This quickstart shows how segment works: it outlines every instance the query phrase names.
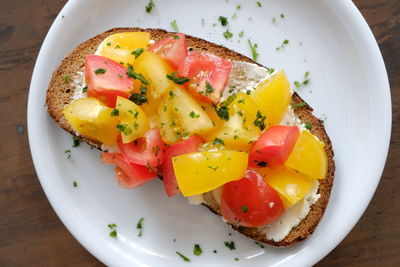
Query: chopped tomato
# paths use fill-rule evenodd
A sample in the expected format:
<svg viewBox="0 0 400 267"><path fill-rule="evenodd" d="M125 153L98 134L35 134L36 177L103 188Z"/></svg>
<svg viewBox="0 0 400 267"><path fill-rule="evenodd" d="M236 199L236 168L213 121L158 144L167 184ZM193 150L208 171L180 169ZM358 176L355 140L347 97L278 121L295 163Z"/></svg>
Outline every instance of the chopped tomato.
<svg viewBox="0 0 400 267"><path fill-rule="evenodd" d="M167 194L170 197L175 195L179 193L178 183L177 182L173 167L172 158L173 157L189 153L196 152L198 147L203 140L200 136L195 135L185 140L168 147L164 155L164 162L162 165L162 170L164 186Z"/></svg>
<svg viewBox="0 0 400 267"><path fill-rule="evenodd" d="M179 70L178 74L181 76L190 78L190 81L185 84L190 91L201 101L214 104L218 103L227 83L232 64L231 61L206 52L193 52L188 55Z"/></svg>
<svg viewBox="0 0 400 267"><path fill-rule="evenodd" d="M164 39L158 41L147 49L149 51L157 54L169 64L175 70L179 69L187 55L187 46L186 39L185 35L181 33L178 33Z"/></svg>
<svg viewBox="0 0 400 267"><path fill-rule="evenodd" d="M108 107L115 107L117 95L128 98L130 92L133 88L133 81L127 76L125 68L120 64L108 58L96 55L87 55L85 61L85 76L88 86L87 93L89 97L94 97L105 103Z"/></svg>
<svg viewBox="0 0 400 267"><path fill-rule="evenodd" d="M138 187L142 185L152 179L157 177L156 173L148 171L150 170L143 166L131 163L128 162L121 153L111 153L103 152L101 156L103 163L118 165L115 170L116 174L116 179L121 186L127 188L133 188Z"/></svg>
<svg viewBox="0 0 400 267"><path fill-rule="evenodd" d="M119 140L118 142L118 146L121 152L124 156L127 161L131 163L138 164L144 166L151 167L155 167L159 165L163 162L164 158L164 154L165 144L162 140L159 130L155 127L154 129L148 130L144 138L139 138L132 142L128 143L124 143Z"/></svg>
<svg viewBox="0 0 400 267"><path fill-rule="evenodd" d="M224 218L233 224L248 227L255 227L267 224L279 217L284 211L283 203L279 196L279 194L266 183L262 178L262 177L252 170L247 170L246 175L240 180L230 182L224 185L222 190L221 205L221 212Z"/></svg>
<svg viewBox="0 0 400 267"><path fill-rule="evenodd" d="M265 167L268 165L281 165L285 162L297 141L300 132L298 126L273 126L261 134L256 142L252 146L249 153L249 167Z"/></svg>

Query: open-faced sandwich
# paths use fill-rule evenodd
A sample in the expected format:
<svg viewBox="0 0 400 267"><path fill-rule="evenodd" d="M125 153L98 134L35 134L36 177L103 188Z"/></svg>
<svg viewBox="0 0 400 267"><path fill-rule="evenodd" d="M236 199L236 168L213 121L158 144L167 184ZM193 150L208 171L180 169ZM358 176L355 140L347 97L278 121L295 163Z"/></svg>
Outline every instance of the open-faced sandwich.
<svg viewBox="0 0 400 267"><path fill-rule="evenodd" d="M291 88L284 71L269 69L234 51L198 38L178 33L170 33L159 29L115 28L96 36L81 44L68 55L53 74L47 93L46 103L49 114L61 127L80 139L102 150L102 162L115 165L115 176L121 187L132 188L141 186L150 180L158 177L162 179L168 196L172 197L180 193L193 204L203 204L239 232L255 240L277 246L291 245L308 237L314 230L323 215L329 199L334 176L333 150L323 125L312 113L312 109Z"/></svg>

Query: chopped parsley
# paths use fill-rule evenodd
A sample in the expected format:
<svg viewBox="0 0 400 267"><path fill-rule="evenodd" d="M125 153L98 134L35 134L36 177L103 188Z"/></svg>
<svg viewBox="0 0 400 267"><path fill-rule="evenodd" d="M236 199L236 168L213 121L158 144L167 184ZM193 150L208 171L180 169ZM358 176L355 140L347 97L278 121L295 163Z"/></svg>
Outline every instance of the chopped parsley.
<svg viewBox="0 0 400 267"><path fill-rule="evenodd" d="M301 83L298 81L294 81L294 85L298 88L299 88L303 85L307 85L310 81L309 77L310 73L308 70L304 75L303 82Z"/></svg>
<svg viewBox="0 0 400 267"><path fill-rule="evenodd" d="M143 226L142 224L144 219L143 217L139 219L137 223L136 228L137 229L139 230L138 237L141 237L142 236Z"/></svg>
<svg viewBox="0 0 400 267"><path fill-rule="evenodd" d="M210 83L206 82L206 96L211 93L215 91L216 90L212 87Z"/></svg>
<svg viewBox="0 0 400 267"><path fill-rule="evenodd" d="M274 16L272 19L273 24L274 23L276 22L276 18Z"/></svg>
<svg viewBox="0 0 400 267"><path fill-rule="evenodd" d="M257 52L258 45L255 42L254 46L251 41L249 40L251 39L248 39L248 43L250 47L252 55L253 60L256 61L257 61L257 59L259 55Z"/></svg>
<svg viewBox="0 0 400 267"><path fill-rule="evenodd" d="M262 244L256 241L255 240L255 244L259 245L261 248L265 248L266 247Z"/></svg>
<svg viewBox="0 0 400 267"><path fill-rule="evenodd" d="M146 96L147 88L148 87L142 86L141 85L140 92L141 93L133 93L129 98L131 101L138 105L142 105L144 103L148 102L148 100Z"/></svg>
<svg viewBox="0 0 400 267"><path fill-rule="evenodd" d="M229 119L229 110L227 106L221 106L218 108L219 107L215 107L215 110L218 116L223 120L224 120L228 121Z"/></svg>
<svg viewBox="0 0 400 267"><path fill-rule="evenodd" d="M86 93L87 92L87 88L89 87L86 86L82 88L82 93Z"/></svg>
<svg viewBox="0 0 400 267"><path fill-rule="evenodd" d="M219 166L214 167L212 166L206 166L211 169L212 169L215 173L216 171L219 167Z"/></svg>
<svg viewBox="0 0 400 267"><path fill-rule="evenodd" d="M221 139L216 137L213 142L213 145L225 145L224 141Z"/></svg>
<svg viewBox="0 0 400 267"><path fill-rule="evenodd" d="M107 42L106 46L107 44L107 46L111 46L111 42Z"/></svg>
<svg viewBox="0 0 400 267"><path fill-rule="evenodd" d="M134 67L130 64L128 64L127 72L126 73L128 77L139 80L142 84L147 85L151 84L149 82L142 74L134 72Z"/></svg>
<svg viewBox="0 0 400 267"><path fill-rule="evenodd" d="M71 75L64 75L63 77L64 83L68 83L69 82L71 77L69 76Z"/></svg>
<svg viewBox="0 0 400 267"><path fill-rule="evenodd" d="M175 32L179 32L179 30L176 20L173 20L173 22L172 20L170 24L171 26L175 31Z"/></svg>
<svg viewBox="0 0 400 267"><path fill-rule="evenodd" d="M111 113L111 116L119 116L119 110L114 108Z"/></svg>
<svg viewBox="0 0 400 267"><path fill-rule="evenodd" d="M277 51L281 50L283 48L288 44L289 44L289 40L285 39L282 43L281 46L277 47L276 50Z"/></svg>
<svg viewBox="0 0 400 267"><path fill-rule="evenodd" d="M197 114L193 111L192 110L189 114L190 117L193 118L199 118L200 116L201 115Z"/></svg>
<svg viewBox="0 0 400 267"><path fill-rule="evenodd" d="M257 111L257 113L255 121L252 123L257 127L261 130L261 131L265 129L265 124L266 116L264 115L259 111Z"/></svg>
<svg viewBox="0 0 400 267"><path fill-rule="evenodd" d="M222 26L227 26L228 25L228 21L227 17L221 16L217 19L220 21L220 22Z"/></svg>
<svg viewBox="0 0 400 267"><path fill-rule="evenodd" d="M145 6L145 10L147 13L151 13L154 7L155 7L155 2L154 4L153 0L150 0L148 4L148 5Z"/></svg>
<svg viewBox="0 0 400 267"><path fill-rule="evenodd" d="M171 74L167 74L166 77L170 80L171 80L177 84L181 85L191 80L187 77L181 77L177 76L178 72L172 72Z"/></svg>
<svg viewBox="0 0 400 267"><path fill-rule="evenodd" d="M80 144L81 140L74 136L72 136L73 143L72 147L78 147Z"/></svg>
<svg viewBox="0 0 400 267"><path fill-rule="evenodd" d="M243 205L241 208L241 209L243 213L247 213L248 209L247 206Z"/></svg>
<svg viewBox="0 0 400 267"><path fill-rule="evenodd" d="M78 183L75 181L73 181L73 187L78 187Z"/></svg>
<svg viewBox="0 0 400 267"><path fill-rule="evenodd" d="M298 88L302 87L301 86L301 83L298 81L294 81L294 85Z"/></svg>
<svg viewBox="0 0 400 267"><path fill-rule="evenodd" d="M305 107L307 104L305 102L302 102L295 104L291 107L293 107L293 109L302 108L300 107Z"/></svg>
<svg viewBox="0 0 400 267"><path fill-rule="evenodd" d="M126 124L117 124L116 127L118 130L126 136L130 135L131 133L132 135L132 129Z"/></svg>
<svg viewBox="0 0 400 267"><path fill-rule="evenodd" d="M120 45L116 45L115 48L115 49L119 49L120 47Z"/></svg>
<svg viewBox="0 0 400 267"><path fill-rule="evenodd" d="M174 40L179 40L181 37L179 35L175 34L173 35L172 36Z"/></svg>
<svg viewBox="0 0 400 267"><path fill-rule="evenodd" d="M262 6L261 2L257 1L259 2L256 2L256 4L259 5L257 6L261 8Z"/></svg>
<svg viewBox="0 0 400 267"><path fill-rule="evenodd" d="M109 229L110 228L112 230L109 234L110 237L116 238L117 236L117 232L115 228L118 226L114 223L113 224L109 224L107 225Z"/></svg>
<svg viewBox="0 0 400 267"><path fill-rule="evenodd" d="M285 17L286 16L282 13L281 12L280 16L283 20Z"/></svg>
<svg viewBox="0 0 400 267"><path fill-rule="evenodd" d="M309 122L305 122L305 127L307 130L311 130L312 128L312 124Z"/></svg>
<svg viewBox="0 0 400 267"><path fill-rule="evenodd" d="M233 35L229 30L225 30L227 31L223 32L223 36L227 39L229 39L233 37Z"/></svg>
<svg viewBox="0 0 400 267"><path fill-rule="evenodd" d="M69 159L71 158L71 150L65 150L64 152L66 155L68 160Z"/></svg>
<svg viewBox="0 0 400 267"><path fill-rule="evenodd" d="M236 256L235 261L239 261L239 257L238 259Z"/></svg>
<svg viewBox="0 0 400 267"><path fill-rule="evenodd" d="M240 10L241 9L241 5L239 3L236 7L237 10Z"/></svg>
<svg viewBox="0 0 400 267"><path fill-rule="evenodd" d="M123 77L121 74L117 74L117 75L119 78L123 78Z"/></svg>
<svg viewBox="0 0 400 267"><path fill-rule="evenodd" d="M136 59L137 58L144 52L144 48L139 48L131 52L131 55L134 55Z"/></svg>
<svg viewBox="0 0 400 267"><path fill-rule="evenodd" d="M244 31L242 31L239 33L239 37L242 38L244 35Z"/></svg>
<svg viewBox="0 0 400 267"><path fill-rule="evenodd" d="M99 68L94 71L94 72L96 75L100 75L106 73L107 70L103 68Z"/></svg>
<svg viewBox="0 0 400 267"><path fill-rule="evenodd" d="M261 161L257 163L257 166L262 167L266 167L267 166L267 162L263 161Z"/></svg>
<svg viewBox="0 0 400 267"><path fill-rule="evenodd" d="M185 262L190 262L191 260L187 257L181 253L177 251L176 250L176 254L180 256Z"/></svg>
<svg viewBox="0 0 400 267"><path fill-rule="evenodd" d="M230 249L231 250L235 250L236 248L235 247L235 243L232 241L229 242L225 241L224 243L226 247Z"/></svg>
<svg viewBox="0 0 400 267"><path fill-rule="evenodd" d="M268 71L269 74L273 74L275 70L274 68L269 68Z"/></svg>
<svg viewBox="0 0 400 267"><path fill-rule="evenodd" d="M194 255L198 256L202 254L203 251L202 250L199 244L195 244L194 246L194 250L193 251Z"/></svg>

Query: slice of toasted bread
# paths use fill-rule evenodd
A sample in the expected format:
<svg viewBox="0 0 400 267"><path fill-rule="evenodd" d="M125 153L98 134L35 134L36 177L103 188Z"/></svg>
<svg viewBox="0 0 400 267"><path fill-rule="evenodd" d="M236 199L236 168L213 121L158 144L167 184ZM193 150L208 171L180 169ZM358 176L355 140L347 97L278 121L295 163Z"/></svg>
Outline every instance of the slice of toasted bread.
<svg viewBox="0 0 400 267"><path fill-rule="evenodd" d="M84 60L86 55L90 54L94 54L99 44L108 36L115 33L122 32L145 31L150 33L152 39L156 41L166 37L172 34L164 30L158 29L122 28L114 28L96 36L84 42L77 47L68 55L64 59L53 74L47 91L46 104L50 116L64 129L73 135L77 135L66 120L62 113L64 106L70 103L73 99L74 89L72 83L68 81L65 77L74 77L78 71L82 71L84 67ZM328 170L327 177L320 181L318 192L321 196L313 206L308 214L283 240L276 242L267 238L260 228L255 228L239 227L232 225L232 228L252 239L275 246L286 246L294 244L305 239L312 234L322 217L327 206L331 190L333 183L335 167L333 158L334 154L330 140L323 126L323 122L315 117L310 106L306 105L303 107L295 109L295 114L298 116L302 123L307 122L312 125L311 132L325 143L325 148L328 158ZM260 65L247 57L222 46L192 36L186 35L188 47L198 51L206 51L225 58L229 59L254 63ZM205 205L213 212L220 215L219 206L215 200L211 193L205 193ZM88 139L82 135L77 137L95 147L100 148L102 144L95 140ZM294 93L291 102L292 105L304 102L298 94Z"/></svg>

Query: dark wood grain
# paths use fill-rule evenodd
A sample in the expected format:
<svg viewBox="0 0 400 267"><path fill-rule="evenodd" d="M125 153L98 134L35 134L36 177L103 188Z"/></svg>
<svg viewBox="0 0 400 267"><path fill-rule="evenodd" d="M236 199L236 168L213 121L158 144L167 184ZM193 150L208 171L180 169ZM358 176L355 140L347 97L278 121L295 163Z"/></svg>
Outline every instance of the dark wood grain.
<svg viewBox="0 0 400 267"><path fill-rule="evenodd" d="M1 107L0 118L0 137L1 143L0 160L0 266L63 266L67 265L80 266L103 266L92 256L73 238L60 221L51 207L42 190L34 170L29 150L26 128L26 108L29 84L35 60L43 40L52 22L66 1L65 0L9 1L0 0L0 103ZM400 48L400 0L354 0L371 27L383 54L390 79L393 110L393 127L389 155L380 184L371 203L359 222L352 231L339 246L320 262L317 266L400 266L400 185L399 181L400 173Z"/></svg>

